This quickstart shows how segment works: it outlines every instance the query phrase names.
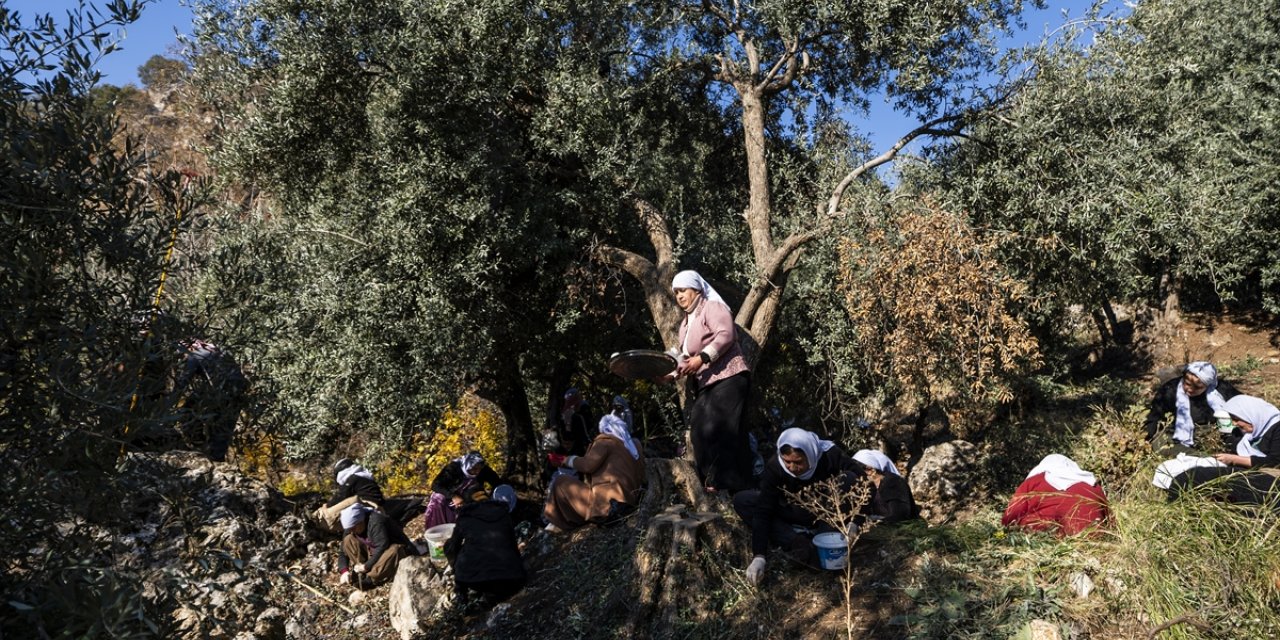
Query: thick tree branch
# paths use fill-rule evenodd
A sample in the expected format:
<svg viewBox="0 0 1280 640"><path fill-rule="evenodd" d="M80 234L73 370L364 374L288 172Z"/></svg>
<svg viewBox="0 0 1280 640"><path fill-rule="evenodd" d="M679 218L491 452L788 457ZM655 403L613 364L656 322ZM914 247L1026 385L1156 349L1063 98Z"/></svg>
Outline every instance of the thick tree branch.
<svg viewBox="0 0 1280 640"><path fill-rule="evenodd" d="M674 260L674 243L665 217L658 208L648 201L642 198L634 198L632 204L638 219L655 250L656 260L655 268L659 272L659 276L666 275L674 276L674 273L666 274L661 272L673 270Z"/></svg>
<svg viewBox="0 0 1280 640"><path fill-rule="evenodd" d="M794 256L802 247L829 229L838 212L840 202L847 188L857 179L871 169L891 161L912 140L925 135L936 136L959 135L959 127L952 129L938 128L943 124L950 123L961 124L966 114L941 117L921 125L900 139L892 148L857 167L846 176L835 189L826 209L826 214L807 230L789 235L773 252L767 261L760 261L761 266L737 317L745 328L757 324L755 316L761 311L787 270L796 264Z"/></svg>
<svg viewBox="0 0 1280 640"><path fill-rule="evenodd" d="M907 134L885 152L863 163L845 176L833 191L828 203L826 213L828 218L835 216L838 212L841 200L848 187L857 179L870 170L894 159L910 142L923 135L939 136L956 135L960 133L959 127L952 129L938 129L939 125L950 123L961 124L968 114L958 114L938 118L923 124Z"/></svg>
<svg viewBox="0 0 1280 640"><path fill-rule="evenodd" d="M673 345L677 342L680 313L670 292L670 276L663 277L658 266L639 254L626 250L606 245L599 245L596 249L596 256L602 263L618 267L625 271L639 282L644 292L646 304L657 327L664 345Z"/></svg>
<svg viewBox="0 0 1280 640"><path fill-rule="evenodd" d="M774 80L781 69L785 66L789 66L793 65L796 54L796 40L791 40L786 42L786 50L774 63L761 79L756 88L761 91L766 89L770 82Z"/></svg>
<svg viewBox="0 0 1280 640"><path fill-rule="evenodd" d="M800 41L796 39L788 42L786 51L774 64L757 86L758 91L764 94L772 94L777 93L789 87L795 80L797 76L808 71L810 64L810 57L807 51L802 50ZM782 77L777 75L782 70Z"/></svg>
<svg viewBox="0 0 1280 640"><path fill-rule="evenodd" d="M830 218L822 220L815 226L806 231L788 236L774 252L770 258L757 273L757 279L751 283L750 289L737 315L737 320L742 326L750 328L757 324L755 316L772 291L776 290L780 279L786 271L795 266L797 261L792 257L798 255L799 249L825 231L830 225Z"/></svg>

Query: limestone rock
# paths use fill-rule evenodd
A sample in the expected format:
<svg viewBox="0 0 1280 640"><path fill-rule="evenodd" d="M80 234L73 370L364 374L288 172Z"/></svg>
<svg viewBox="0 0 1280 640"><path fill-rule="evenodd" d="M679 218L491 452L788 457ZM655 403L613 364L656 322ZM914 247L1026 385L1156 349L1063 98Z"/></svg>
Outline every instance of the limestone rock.
<svg viewBox="0 0 1280 640"><path fill-rule="evenodd" d="M922 517L934 524L944 521L962 506L981 466L979 449L971 443L961 440L956 440L927 448L911 472L908 480L914 499L921 509Z"/></svg>
<svg viewBox="0 0 1280 640"><path fill-rule="evenodd" d="M404 640L408 640L424 632L426 623L434 613L447 607L452 589L451 583L439 569L425 556L412 556L402 560L398 565L388 598L391 624Z"/></svg>
<svg viewBox="0 0 1280 640"><path fill-rule="evenodd" d="M1092 579L1086 574L1082 572L1077 572L1070 575L1069 582L1073 590L1078 597L1082 599L1087 599L1094 589L1095 585Z"/></svg>
<svg viewBox="0 0 1280 640"><path fill-rule="evenodd" d="M1050 622L1040 619L1036 619L1023 626L1015 636L1013 636L1013 640L1062 640L1062 636L1057 626Z"/></svg>

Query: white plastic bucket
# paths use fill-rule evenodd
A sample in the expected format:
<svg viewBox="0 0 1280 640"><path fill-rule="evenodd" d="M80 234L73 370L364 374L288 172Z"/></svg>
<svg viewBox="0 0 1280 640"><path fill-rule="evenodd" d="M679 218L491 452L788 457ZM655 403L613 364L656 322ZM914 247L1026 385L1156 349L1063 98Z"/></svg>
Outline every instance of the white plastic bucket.
<svg viewBox="0 0 1280 640"><path fill-rule="evenodd" d="M817 549L820 563L823 569L830 570L840 570L846 567L848 560L848 549L845 536L837 532L829 532L816 535L812 541Z"/></svg>
<svg viewBox="0 0 1280 640"><path fill-rule="evenodd" d="M429 549L429 554L432 559L445 559L444 546L452 535L455 527L454 523L447 523L427 529L424 533Z"/></svg>

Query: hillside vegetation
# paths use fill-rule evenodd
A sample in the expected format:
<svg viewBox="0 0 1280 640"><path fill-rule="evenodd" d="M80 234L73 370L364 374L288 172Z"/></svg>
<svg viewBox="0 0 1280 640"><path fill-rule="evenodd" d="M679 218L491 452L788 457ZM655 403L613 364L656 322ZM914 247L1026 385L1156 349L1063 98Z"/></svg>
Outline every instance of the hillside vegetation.
<svg viewBox="0 0 1280 640"><path fill-rule="evenodd" d="M1155 383L1188 361L1210 360L1246 393L1280 403L1280 112L1280 28L1269 0L1101 2L1025 49L999 47L1029 4L1021 0L707 1L198 0L181 58L156 56L139 70L143 87L105 85L94 67L151 0L83 1L63 17L0 7L0 385L0 544L14 551L3 565L0 636L47 637L393 637L385 588L351 604L331 571L337 544L304 521L331 486L334 459L360 458L393 494L422 495L443 463L478 449L520 487L522 518L539 531L543 430L557 419L565 388L576 387L595 405L626 395L655 469L644 507L617 526L527 537L530 586L495 612L451 611L428 621L431 637L518 638L1215 638L1280 636L1280 504L1249 509L1194 495L1172 503L1149 482L1160 458L1143 439L1145 407ZM753 376L747 422L766 457L783 428L802 425L851 449L883 448L908 474L931 447L965 441L976 451L957 494L927 505L928 521L871 529L856 546L848 586L835 575L773 561L759 590L746 581L747 534L728 502L687 483L685 390L611 375L606 362L614 352L675 347L681 315L670 282L683 269L699 270L727 299ZM1114 519L1095 535L1062 540L998 526L1010 493L1044 454L1065 453L1101 478ZM702 543L659 555L654 522L677 505L719 514ZM914 122L890 149L872 147L864 107L884 98Z"/></svg>

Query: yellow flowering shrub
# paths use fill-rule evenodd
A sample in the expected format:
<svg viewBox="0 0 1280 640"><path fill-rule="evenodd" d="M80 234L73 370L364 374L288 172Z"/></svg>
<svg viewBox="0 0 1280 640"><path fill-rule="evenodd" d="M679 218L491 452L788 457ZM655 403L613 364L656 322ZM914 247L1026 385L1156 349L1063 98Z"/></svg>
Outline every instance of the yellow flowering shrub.
<svg viewBox="0 0 1280 640"><path fill-rule="evenodd" d="M283 452L283 445L278 437L274 434L262 431L256 431L250 434L239 434L234 443L232 458L241 472L249 476L264 480L268 480L274 471L278 471L278 464Z"/></svg>
<svg viewBox="0 0 1280 640"><path fill-rule="evenodd" d="M497 408L469 393L462 396L456 404L446 410L434 428L426 428L414 436L408 447L392 455L379 467L376 475L380 480L385 494L426 493L436 474L451 461L470 451L479 451L490 467L500 472L505 471L506 423Z"/></svg>
<svg viewBox="0 0 1280 640"><path fill-rule="evenodd" d="M286 498L309 493L319 493L327 495L332 491L332 487L326 479L310 477L303 474L289 473L278 483L277 488Z"/></svg>

